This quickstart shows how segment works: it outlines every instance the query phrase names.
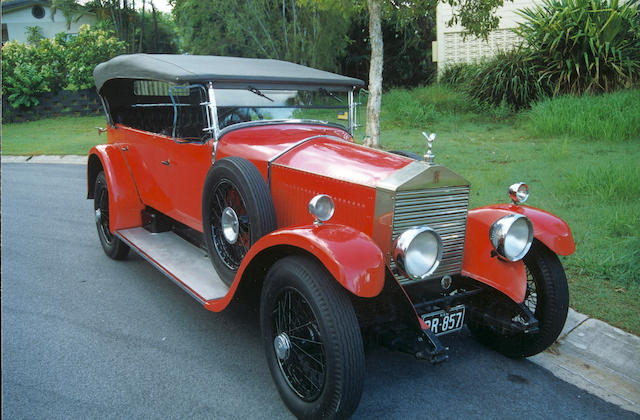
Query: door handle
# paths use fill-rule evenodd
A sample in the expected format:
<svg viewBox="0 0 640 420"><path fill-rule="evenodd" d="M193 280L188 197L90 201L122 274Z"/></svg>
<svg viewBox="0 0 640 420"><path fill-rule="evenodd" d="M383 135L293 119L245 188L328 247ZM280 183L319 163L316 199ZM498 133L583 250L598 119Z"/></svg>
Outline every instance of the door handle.
<svg viewBox="0 0 640 420"><path fill-rule="evenodd" d="M170 165L170 160L168 159L164 161L161 161L162 164L168 166Z"/></svg>
<svg viewBox="0 0 640 420"><path fill-rule="evenodd" d="M128 146L121 146L121 150L124 151L128 151Z"/></svg>

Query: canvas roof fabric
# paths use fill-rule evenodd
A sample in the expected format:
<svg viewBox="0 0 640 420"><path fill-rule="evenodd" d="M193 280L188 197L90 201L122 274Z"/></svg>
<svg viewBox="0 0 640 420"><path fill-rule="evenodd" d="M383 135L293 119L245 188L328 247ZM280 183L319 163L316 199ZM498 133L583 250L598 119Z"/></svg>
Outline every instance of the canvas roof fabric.
<svg viewBox="0 0 640 420"><path fill-rule="evenodd" d="M94 70L95 83L99 92L107 81L114 79L135 79L156 80L179 84L211 81L218 88L244 88L251 86L259 89L273 86L284 87L316 87L323 86L347 90L356 87L364 87L364 81L280 60L215 56L192 55L150 54L131 54L118 56L97 66Z"/></svg>

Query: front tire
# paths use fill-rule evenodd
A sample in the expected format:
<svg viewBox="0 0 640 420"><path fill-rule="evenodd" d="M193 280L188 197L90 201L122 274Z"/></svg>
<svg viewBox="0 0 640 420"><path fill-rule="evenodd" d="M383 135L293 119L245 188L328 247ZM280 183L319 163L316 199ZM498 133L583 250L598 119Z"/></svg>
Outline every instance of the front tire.
<svg viewBox="0 0 640 420"><path fill-rule="evenodd" d="M100 172L96 178L94 189L94 207L96 226L101 244L106 255L115 260L123 260L128 254L130 248L110 231L109 222L110 213L109 204L109 194L107 180L104 172Z"/></svg>
<svg viewBox="0 0 640 420"><path fill-rule="evenodd" d="M527 289L524 300L525 304L539 322L539 330L535 333L507 335L500 334L484 326L470 327L472 333L482 343L509 357L514 358L528 357L540 353L553 344L562 331L567 316L569 304L569 296L567 280L563 267L556 254L536 239L524 260L527 276Z"/></svg>
<svg viewBox="0 0 640 420"><path fill-rule="evenodd" d="M301 256L291 256L276 262L268 273L263 287L260 310L262 332L268 364L273 378L281 397L287 406L298 418L319 419L347 418L355 411L361 398L365 367L362 338L355 312L347 293L325 269L311 257Z"/></svg>

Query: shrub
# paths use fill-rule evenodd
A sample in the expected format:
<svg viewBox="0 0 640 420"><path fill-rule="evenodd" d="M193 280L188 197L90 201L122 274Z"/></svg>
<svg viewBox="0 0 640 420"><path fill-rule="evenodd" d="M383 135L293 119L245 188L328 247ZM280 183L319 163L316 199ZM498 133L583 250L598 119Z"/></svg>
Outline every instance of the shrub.
<svg viewBox="0 0 640 420"><path fill-rule="evenodd" d="M461 63L457 63L450 65L446 66L439 77L438 81L440 83L454 87L458 87L464 84L477 70L477 64Z"/></svg>
<svg viewBox="0 0 640 420"><path fill-rule="evenodd" d="M96 65L109 59L115 56L126 52L126 43L117 39L110 33L104 30L98 29L93 29L88 25L82 25L77 35L69 39L66 44L66 52L65 57L68 74L69 83L76 89L84 89L94 87L93 72Z"/></svg>
<svg viewBox="0 0 640 420"><path fill-rule="evenodd" d="M11 76L5 76L3 79L3 84L6 84L4 90L10 105L14 108L24 107L27 108L40 104L37 98L47 91L46 86L41 75L39 74L39 70L32 64L28 63L24 63L14 70Z"/></svg>
<svg viewBox="0 0 640 420"><path fill-rule="evenodd" d="M589 140L617 142L633 140L640 141L640 90L624 90L617 92L597 96L585 95L581 97L571 96L562 96L542 101L533 105L531 110L528 114L529 128L534 134L542 136L566 136Z"/></svg>
<svg viewBox="0 0 640 420"><path fill-rule="evenodd" d="M9 41L2 46L2 90L12 107L30 107L39 103L37 98L46 92L57 92L62 89L68 88L81 89L93 87L93 70L96 65L126 51L126 44L118 40L107 31L92 28L83 24L78 35L68 38L66 33L57 34L54 39L40 39L34 46L13 41Z"/></svg>
<svg viewBox="0 0 640 420"><path fill-rule="evenodd" d="M63 37L57 36L55 39L42 39L36 47L33 56L33 64L40 69L40 73L50 92L56 93L65 88L68 83L67 77L66 60L66 45Z"/></svg>
<svg viewBox="0 0 640 420"><path fill-rule="evenodd" d="M632 85L640 76L640 13L638 9L638 0L630 0L620 4L617 0L542 0L541 4L532 8L524 9L521 14L525 20L516 31L523 38L530 49L533 57L541 66L541 76L552 83L554 94L561 93L607 92Z"/></svg>
<svg viewBox="0 0 640 420"><path fill-rule="evenodd" d="M464 83L463 88L467 95L481 103L489 104L495 107L502 107L506 105L516 110L529 107L531 103L546 96L549 87L539 76L537 64L528 54L526 50L518 48L507 52L500 52L492 58L481 63Z"/></svg>

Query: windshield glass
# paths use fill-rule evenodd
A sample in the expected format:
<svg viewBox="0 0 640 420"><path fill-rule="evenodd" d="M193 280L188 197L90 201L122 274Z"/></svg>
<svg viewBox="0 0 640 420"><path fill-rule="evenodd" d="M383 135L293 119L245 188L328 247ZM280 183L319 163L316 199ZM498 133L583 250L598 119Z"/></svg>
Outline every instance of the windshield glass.
<svg viewBox="0 0 640 420"><path fill-rule="evenodd" d="M250 88L248 89L216 89L215 94L220 130L238 123L250 121L293 119L314 120L337 124L347 128L349 119L348 112L348 101L347 92L330 91L323 88L315 90L260 89Z"/></svg>

